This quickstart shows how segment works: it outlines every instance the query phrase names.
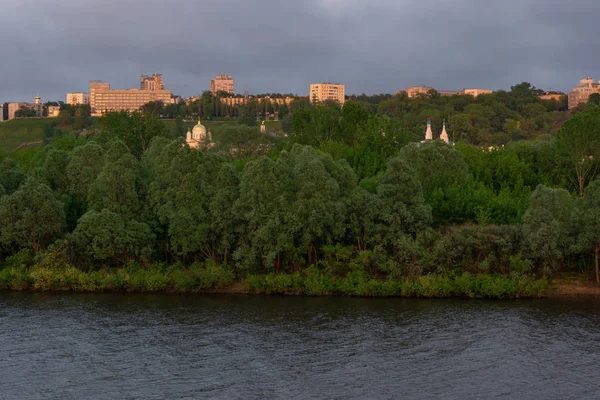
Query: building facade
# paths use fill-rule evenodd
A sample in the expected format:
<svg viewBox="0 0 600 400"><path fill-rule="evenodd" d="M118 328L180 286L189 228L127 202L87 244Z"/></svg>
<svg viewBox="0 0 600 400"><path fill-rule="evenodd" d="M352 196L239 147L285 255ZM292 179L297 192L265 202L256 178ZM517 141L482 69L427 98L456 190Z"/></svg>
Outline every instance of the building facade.
<svg viewBox="0 0 600 400"><path fill-rule="evenodd" d="M152 101L160 101L166 104L171 103L172 95L170 90L143 90L137 89L115 90L111 89L108 83L100 81L90 81L90 106L92 115L97 116L110 111L128 111L130 112L139 110L141 106Z"/></svg>
<svg viewBox="0 0 600 400"><path fill-rule="evenodd" d="M546 92L537 96L542 100L553 100L558 102L562 101L562 100L565 95L564 93L560 92Z"/></svg>
<svg viewBox="0 0 600 400"><path fill-rule="evenodd" d="M217 75L210 83L210 90L213 95L216 95L218 91L223 91L229 93L234 94L234 81L231 75Z"/></svg>
<svg viewBox="0 0 600 400"><path fill-rule="evenodd" d="M472 88L465 89L454 91L438 90L432 87L422 86L410 86L403 90L409 98L415 98L421 95L427 95L430 90L435 90L442 96L465 95L470 95L474 97L484 94L490 94L494 91L488 89ZM398 94L403 91L399 91L395 93Z"/></svg>
<svg viewBox="0 0 600 400"><path fill-rule="evenodd" d="M581 103L587 103L591 94L596 93L600 93L600 83L595 83L593 78L589 76L580 80L580 84L572 89L568 96L568 108L572 109L576 107Z"/></svg>
<svg viewBox="0 0 600 400"><path fill-rule="evenodd" d="M60 106L48 106L47 109L47 117L58 117L58 116L60 112Z"/></svg>
<svg viewBox="0 0 600 400"><path fill-rule="evenodd" d="M90 100L90 95L86 93L80 92L77 92L73 93L67 93L66 98L66 104L70 105L89 104Z"/></svg>
<svg viewBox="0 0 600 400"><path fill-rule="evenodd" d="M12 102L14 103L8 103L8 107L7 120L11 120L15 118L15 114L21 107L22 106L29 106L32 104L28 103Z"/></svg>
<svg viewBox="0 0 600 400"><path fill-rule="evenodd" d="M310 102L314 104L323 102L328 101L336 101L340 104L343 105L345 101L345 87L343 84L329 83L318 83L314 84L310 84L309 95Z"/></svg>
<svg viewBox="0 0 600 400"><path fill-rule="evenodd" d="M491 94L493 93L493 91L488 89L472 88L468 89L464 89L458 94L469 95L470 95L476 98L480 95Z"/></svg>
<svg viewBox="0 0 600 400"><path fill-rule="evenodd" d="M159 90L164 90L164 86L163 81L162 74L153 74L152 76L142 75L140 81L140 90L150 90L154 91Z"/></svg>

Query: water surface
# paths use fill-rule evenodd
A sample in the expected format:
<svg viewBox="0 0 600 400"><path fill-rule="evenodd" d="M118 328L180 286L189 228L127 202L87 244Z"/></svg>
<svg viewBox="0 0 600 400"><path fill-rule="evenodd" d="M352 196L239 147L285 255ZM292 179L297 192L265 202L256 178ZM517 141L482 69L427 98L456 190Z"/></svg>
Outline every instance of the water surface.
<svg viewBox="0 0 600 400"><path fill-rule="evenodd" d="M196 399L200 398L247 399L281 398L484 399L600 399L600 300L538 300L508 301L271 297L214 295L62 294L0 292L0 399Z"/></svg>

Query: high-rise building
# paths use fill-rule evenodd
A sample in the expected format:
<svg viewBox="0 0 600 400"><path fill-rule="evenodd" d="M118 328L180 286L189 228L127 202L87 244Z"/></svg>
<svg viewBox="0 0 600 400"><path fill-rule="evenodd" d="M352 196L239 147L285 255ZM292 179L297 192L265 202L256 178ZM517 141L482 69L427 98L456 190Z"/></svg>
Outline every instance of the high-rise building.
<svg viewBox="0 0 600 400"><path fill-rule="evenodd" d="M75 92L73 93L67 93L66 98L66 104L71 105L85 104L89 104L90 100L90 98L89 94L81 92Z"/></svg>
<svg viewBox="0 0 600 400"><path fill-rule="evenodd" d="M172 94L170 90L159 89L149 90L132 89L122 90L113 90L108 83L100 81L90 81L90 106L92 115L101 115L108 111L137 111L145 104L152 101L161 101L166 104L171 103Z"/></svg>
<svg viewBox="0 0 600 400"><path fill-rule="evenodd" d="M140 81L140 90L164 90L164 86L163 81L162 74L153 74L152 76L142 75Z"/></svg>
<svg viewBox="0 0 600 400"><path fill-rule="evenodd" d="M234 95L234 81L231 75L217 75L210 83L210 89L212 94L215 95L220 91L223 91Z"/></svg>
<svg viewBox="0 0 600 400"><path fill-rule="evenodd" d="M343 105L345 101L345 87L343 84L329 83L319 83L315 84L310 84L310 88L309 97L311 103L318 103L328 101L336 101L340 104Z"/></svg>
<svg viewBox="0 0 600 400"><path fill-rule="evenodd" d="M595 83L593 78L589 76L580 80L580 84L572 89L568 96L568 108L572 109L576 107L581 103L587 103L591 94L596 93L600 93L600 83Z"/></svg>

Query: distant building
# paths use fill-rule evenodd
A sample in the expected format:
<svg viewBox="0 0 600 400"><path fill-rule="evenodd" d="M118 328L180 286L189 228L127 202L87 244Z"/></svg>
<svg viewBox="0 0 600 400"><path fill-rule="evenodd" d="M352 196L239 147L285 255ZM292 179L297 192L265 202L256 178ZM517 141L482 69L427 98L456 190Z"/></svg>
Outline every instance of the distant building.
<svg viewBox="0 0 600 400"><path fill-rule="evenodd" d="M60 106L48 106L47 109L47 117L58 117L60 110Z"/></svg>
<svg viewBox="0 0 600 400"><path fill-rule="evenodd" d="M164 86L163 81L162 74L153 74L152 76L142 75L140 81L140 90L149 90L153 91L160 90L164 90Z"/></svg>
<svg viewBox="0 0 600 400"><path fill-rule="evenodd" d="M345 101L345 87L343 84L331 83L318 83L314 84L310 84L309 96L310 102L314 104L323 102L328 101L336 101L340 104L343 105Z"/></svg>
<svg viewBox="0 0 600 400"><path fill-rule="evenodd" d="M431 87L421 86L410 86L403 90L405 92L409 98L414 98L418 96L419 95L426 95L429 91L435 89ZM395 94L402 92L400 91Z"/></svg>
<svg viewBox="0 0 600 400"><path fill-rule="evenodd" d="M493 92L492 90L486 89L475 88L471 88L469 89L464 89L458 94L469 95L470 95L474 97L478 97L479 95L492 94Z"/></svg>
<svg viewBox="0 0 600 400"><path fill-rule="evenodd" d="M492 90L475 88L464 89L456 91L452 91L438 90L432 87L422 86L410 86L403 90L409 98L415 98L421 95L427 95L430 90L435 90L442 96L465 95L470 95L474 97L484 94L490 94L493 92ZM395 93L398 94L403 91L399 91Z"/></svg>
<svg viewBox="0 0 600 400"><path fill-rule="evenodd" d="M234 81L231 75L217 75L210 83L210 90L213 95L216 95L218 91L223 91L229 93L234 94Z"/></svg>
<svg viewBox="0 0 600 400"><path fill-rule="evenodd" d="M26 103L15 102L11 103L8 103L8 107L7 120L11 120L15 118L15 114L21 107L22 106L27 106L25 105L31 106L31 103Z"/></svg>
<svg viewBox="0 0 600 400"><path fill-rule="evenodd" d="M587 103L591 94L596 93L600 93L600 83L595 83L593 79L589 76L580 80L580 84L572 89L568 96L568 108L572 109L576 107L581 103Z"/></svg>
<svg viewBox="0 0 600 400"><path fill-rule="evenodd" d="M92 115L101 115L108 111L128 111L130 112L139 110L141 106L152 101L161 101L166 104L172 103L172 95L170 90L144 90L136 89L116 90L110 89L110 85L102 81L90 81L90 104Z"/></svg>
<svg viewBox="0 0 600 400"><path fill-rule="evenodd" d="M247 104L250 100L254 100L259 104L265 100L269 101L271 104L284 105L289 106L292 101L296 99L295 97L269 97L271 96L259 97L248 96L246 97L224 97L220 99L221 103L225 105L232 106L242 105ZM192 101L198 98L190 98Z"/></svg>
<svg viewBox="0 0 600 400"><path fill-rule="evenodd" d="M86 93L82 92L76 92L72 93L67 93L66 98L66 104L70 105L89 104L90 100L90 95Z"/></svg>
<svg viewBox="0 0 600 400"><path fill-rule="evenodd" d="M542 100L553 100L559 102L561 101L564 96L566 96L565 94L561 92L550 91L539 95L537 96Z"/></svg>
<svg viewBox="0 0 600 400"><path fill-rule="evenodd" d="M34 101L34 108L37 117L42 117L43 115L43 106L41 100L41 98L38 93L35 98Z"/></svg>
<svg viewBox="0 0 600 400"><path fill-rule="evenodd" d="M189 127L186 136L186 142L190 148L194 148L197 149L201 148L205 149L214 146L214 142L212 140L210 132L201 123L199 118L197 123L190 132Z"/></svg>

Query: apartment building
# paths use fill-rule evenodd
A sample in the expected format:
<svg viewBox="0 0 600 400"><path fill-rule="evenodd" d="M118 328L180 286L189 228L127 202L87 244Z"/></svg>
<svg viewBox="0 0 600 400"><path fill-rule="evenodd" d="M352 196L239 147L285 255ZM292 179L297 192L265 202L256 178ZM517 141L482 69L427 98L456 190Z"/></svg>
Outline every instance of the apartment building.
<svg viewBox="0 0 600 400"><path fill-rule="evenodd" d="M565 95L564 93L560 92L549 91L539 95L538 94L538 98L542 100L553 100L559 102L560 102Z"/></svg>
<svg viewBox="0 0 600 400"><path fill-rule="evenodd" d="M580 80L580 84L572 89L568 96L568 108L572 109L576 107L581 103L587 103L591 94L596 93L600 93L600 83L595 83L593 78L589 76Z"/></svg>
<svg viewBox="0 0 600 400"><path fill-rule="evenodd" d="M89 104L90 100L90 95L86 93L80 92L76 92L72 93L67 93L66 98L66 104L70 105Z"/></svg>
<svg viewBox="0 0 600 400"><path fill-rule="evenodd" d="M32 103L31 103L12 102L7 104L8 108L7 116L9 121L15 118L15 114L21 107L22 106L32 106Z"/></svg>
<svg viewBox="0 0 600 400"><path fill-rule="evenodd" d="M250 100L254 100L258 103L260 103L264 100L268 101L272 104L283 105L289 106L294 99L295 101L295 97L275 97L265 96L263 97L224 97L220 99L221 103L225 105L232 106L242 105L247 104Z"/></svg>
<svg viewBox="0 0 600 400"><path fill-rule="evenodd" d="M459 94L468 95L470 95L474 97L478 97L480 95L490 94L494 92L493 91L488 89L472 88L468 89L464 89L461 91L459 91Z"/></svg>
<svg viewBox="0 0 600 400"><path fill-rule="evenodd" d="M160 90L164 90L164 86L163 81L162 74L153 74L152 76L142 75L140 81L140 90L153 90L151 91Z"/></svg>
<svg viewBox="0 0 600 400"><path fill-rule="evenodd" d="M438 90L432 87L422 86L410 86L403 90L409 98L415 98L421 95L427 95L430 90L435 90L442 96L465 95L470 95L474 97L484 94L490 94L494 91L488 89L472 88L465 89L454 91ZM395 93L398 94L403 91L399 91Z"/></svg>
<svg viewBox="0 0 600 400"><path fill-rule="evenodd" d="M218 91L223 91L229 93L234 94L234 81L231 75L217 75L215 78L211 80L210 85L211 94L216 95Z"/></svg>
<svg viewBox="0 0 600 400"><path fill-rule="evenodd" d="M137 111L143 105L151 101L161 101L166 104L171 103L172 95L171 91L162 89L146 90L135 89L117 90L111 89L108 83L101 81L90 81L90 104L92 115L97 116L109 111Z"/></svg>
<svg viewBox="0 0 600 400"><path fill-rule="evenodd" d="M343 105L345 101L345 86L342 84L332 83L326 82L328 83L322 83L310 84L309 94L309 98L311 103L319 103L327 101L336 101L340 104Z"/></svg>

